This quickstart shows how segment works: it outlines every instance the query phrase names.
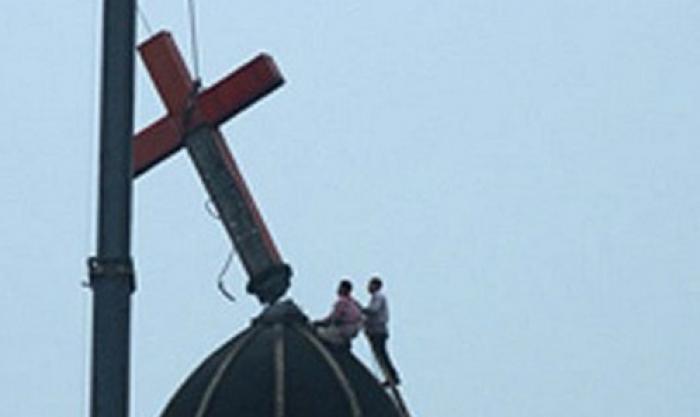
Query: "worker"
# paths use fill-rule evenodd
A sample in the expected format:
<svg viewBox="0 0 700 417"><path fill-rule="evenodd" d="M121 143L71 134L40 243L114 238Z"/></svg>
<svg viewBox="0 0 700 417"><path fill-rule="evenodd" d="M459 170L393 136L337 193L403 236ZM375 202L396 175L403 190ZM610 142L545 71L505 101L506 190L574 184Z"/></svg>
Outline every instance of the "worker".
<svg viewBox="0 0 700 417"><path fill-rule="evenodd" d="M326 318L314 322L318 334L320 338L334 345L350 348L352 340L357 336L361 328L363 319L360 305L352 296L353 285L348 279L343 279L339 284L337 291L338 297L331 312Z"/></svg>
<svg viewBox="0 0 700 417"><path fill-rule="evenodd" d="M368 283L368 291L371 296L368 306L362 310L366 319L364 325L365 333L369 341L372 350L380 366L383 370L387 380L383 382L383 386L394 386L399 384L400 380L397 372L388 354L387 347L387 341L389 337L388 327L389 315L388 300L382 292L383 282L378 276L373 276Z"/></svg>

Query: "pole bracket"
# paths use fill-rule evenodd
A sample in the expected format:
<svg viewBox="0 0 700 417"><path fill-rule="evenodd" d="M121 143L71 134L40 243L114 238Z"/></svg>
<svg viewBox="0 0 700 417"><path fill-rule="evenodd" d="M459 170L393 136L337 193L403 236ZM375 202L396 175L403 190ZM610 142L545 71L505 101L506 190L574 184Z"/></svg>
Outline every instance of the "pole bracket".
<svg viewBox="0 0 700 417"><path fill-rule="evenodd" d="M88 263L89 277L90 277L89 286L93 287L96 281L102 279L127 279L130 292L134 292L136 286L135 281L135 275L132 259L117 259L90 257L87 262Z"/></svg>

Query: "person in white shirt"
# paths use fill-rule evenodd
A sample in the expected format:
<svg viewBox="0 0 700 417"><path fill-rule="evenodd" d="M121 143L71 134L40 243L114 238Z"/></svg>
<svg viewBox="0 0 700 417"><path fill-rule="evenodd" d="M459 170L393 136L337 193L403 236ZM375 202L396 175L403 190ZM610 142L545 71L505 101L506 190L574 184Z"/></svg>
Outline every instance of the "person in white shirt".
<svg viewBox="0 0 700 417"><path fill-rule="evenodd" d="M373 276L368 283L368 288L371 298L368 306L362 310L366 317L365 326L365 333L372 349L387 378L382 384L386 386L397 385L401 382L396 370L388 354L386 345L389 335L388 329L389 313L388 302L381 290L383 285L382 280L377 276Z"/></svg>

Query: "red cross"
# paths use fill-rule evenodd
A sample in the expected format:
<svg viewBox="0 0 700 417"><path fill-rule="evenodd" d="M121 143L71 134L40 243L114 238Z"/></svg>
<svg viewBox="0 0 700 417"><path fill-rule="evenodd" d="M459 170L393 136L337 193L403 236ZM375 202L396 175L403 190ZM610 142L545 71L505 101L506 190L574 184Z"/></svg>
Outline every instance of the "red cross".
<svg viewBox="0 0 700 417"><path fill-rule="evenodd" d="M282 260L228 148L218 129L219 125L280 86L284 82L272 59L263 53L211 87L199 92L169 32L160 32L139 47L142 58L167 110L167 114L134 136L134 176L139 175L180 149L186 147L219 213L223 223L237 250L250 278L248 289L264 302L273 302L283 294L289 285L290 269Z"/></svg>
<svg viewBox="0 0 700 417"><path fill-rule="evenodd" d="M134 175L138 176L182 147L185 134L201 123L216 127L283 84L283 79L271 57L262 54L230 74L212 87L205 89L200 93L195 93L195 84L170 34L166 32L160 32L138 47L141 55L168 113L136 135L133 143L134 161ZM187 126L184 116L191 104Z"/></svg>

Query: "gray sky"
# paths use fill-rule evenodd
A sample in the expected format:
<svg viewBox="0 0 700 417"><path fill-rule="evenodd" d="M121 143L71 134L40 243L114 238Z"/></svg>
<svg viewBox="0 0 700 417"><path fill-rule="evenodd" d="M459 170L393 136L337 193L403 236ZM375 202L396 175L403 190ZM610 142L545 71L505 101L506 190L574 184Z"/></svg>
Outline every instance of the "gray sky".
<svg viewBox="0 0 700 417"><path fill-rule="evenodd" d="M371 1L197 1L200 76L208 86L261 51L273 54L288 84L227 124L223 130L282 253L296 270L291 295L312 318L327 314L338 278L351 275L365 302L364 283L373 271L384 276L392 308L391 350L405 381L403 392L415 416L549 417L566 416L694 417L700 414L700 256L700 194L696 183L700 175L700 2L688 0L497 0ZM94 253L101 2L0 1L1 104L0 181L0 267L5 282L0 297L0 416L87 415L91 293L80 286L87 274L85 259ZM216 279L231 248L221 227L206 211L206 196L187 156L181 153L140 179L135 186L133 244L139 290L133 296L133 416L156 416L185 376L210 352L247 326L260 307L244 292L245 276L236 262L224 279L240 301L231 304L216 290ZM191 64L186 2L145 1L140 5L153 30L171 30ZM140 129L164 111L139 61L135 126ZM357 342L356 353L373 369L364 341ZM150 33L139 21L139 40Z"/></svg>

